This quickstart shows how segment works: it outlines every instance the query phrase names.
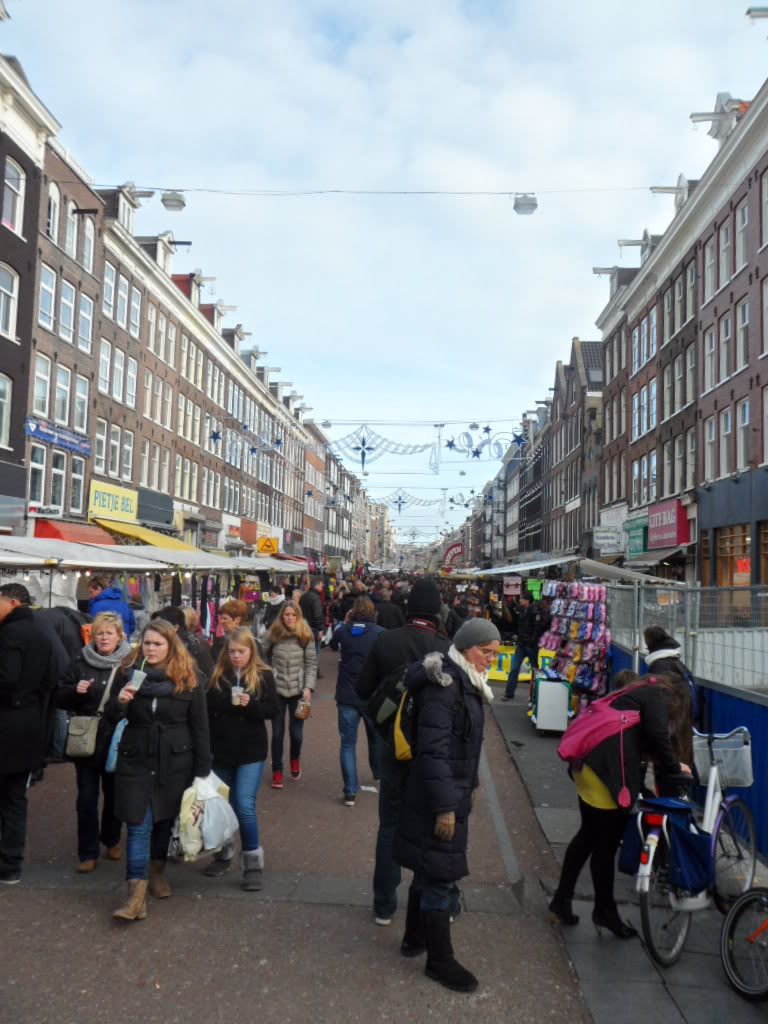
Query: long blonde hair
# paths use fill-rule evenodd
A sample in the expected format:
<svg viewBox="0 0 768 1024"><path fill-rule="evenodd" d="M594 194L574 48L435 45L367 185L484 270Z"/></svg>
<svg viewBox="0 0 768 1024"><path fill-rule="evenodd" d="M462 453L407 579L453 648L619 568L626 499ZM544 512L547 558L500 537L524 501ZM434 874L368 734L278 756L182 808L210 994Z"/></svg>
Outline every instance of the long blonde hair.
<svg viewBox="0 0 768 1024"><path fill-rule="evenodd" d="M220 691L222 678L235 679L236 671L232 666L229 653L230 646L235 644L249 648L251 655L250 660L240 679L240 683L251 696L258 697L261 693L261 676L264 671L269 671L268 667L261 659L253 634L248 627L237 627L229 634L221 651L208 685L209 689Z"/></svg>
<svg viewBox="0 0 768 1024"><path fill-rule="evenodd" d="M151 621L142 632L140 644L123 663L124 668L135 666L144 660L142 648L145 636L150 631L162 636L168 644L169 653L163 667L167 679L173 683L175 693L194 690L198 684L198 680L194 661L180 639L173 625L162 619L158 618Z"/></svg>
<svg viewBox="0 0 768 1024"><path fill-rule="evenodd" d="M271 644L274 645L295 638L304 649L314 639L312 631L304 618L298 602L289 599L281 606L281 610L270 628L269 637ZM296 624L294 630L289 630L284 621L285 611L292 608L296 614Z"/></svg>

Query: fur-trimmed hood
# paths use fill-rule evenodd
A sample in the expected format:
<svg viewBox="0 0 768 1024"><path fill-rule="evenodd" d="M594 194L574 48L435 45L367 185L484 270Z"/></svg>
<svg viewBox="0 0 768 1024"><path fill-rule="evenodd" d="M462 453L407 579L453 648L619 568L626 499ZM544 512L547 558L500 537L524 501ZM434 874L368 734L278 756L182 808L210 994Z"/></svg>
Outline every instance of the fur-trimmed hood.
<svg viewBox="0 0 768 1024"><path fill-rule="evenodd" d="M680 659L680 652L679 648L673 648L663 648L649 653L644 656L644 660L647 666L651 667L657 662L666 659Z"/></svg>
<svg viewBox="0 0 768 1024"><path fill-rule="evenodd" d="M452 646L447 654L432 652L426 655L422 662L412 666L406 678L406 684L409 689L416 690L428 685L448 687L455 681L466 682L488 703L494 698L486 682L486 676L476 670L464 659L463 655Z"/></svg>
<svg viewBox="0 0 768 1024"><path fill-rule="evenodd" d="M454 680L450 674L445 671L443 655L439 652L430 652L423 660L422 664L424 669L424 673L428 682L446 687L451 685Z"/></svg>

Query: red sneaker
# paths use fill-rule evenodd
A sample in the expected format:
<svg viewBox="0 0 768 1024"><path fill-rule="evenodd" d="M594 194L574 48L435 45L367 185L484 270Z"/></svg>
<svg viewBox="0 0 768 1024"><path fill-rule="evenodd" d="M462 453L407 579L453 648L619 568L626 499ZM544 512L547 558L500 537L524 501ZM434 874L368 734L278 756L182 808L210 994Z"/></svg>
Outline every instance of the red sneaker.
<svg viewBox="0 0 768 1024"><path fill-rule="evenodd" d="M301 770L299 758L295 760L291 759L290 762L290 772L292 780L297 781L301 778Z"/></svg>
<svg viewBox="0 0 768 1024"><path fill-rule="evenodd" d="M272 777L271 788L278 789L284 789L283 775L281 771L273 771Z"/></svg>

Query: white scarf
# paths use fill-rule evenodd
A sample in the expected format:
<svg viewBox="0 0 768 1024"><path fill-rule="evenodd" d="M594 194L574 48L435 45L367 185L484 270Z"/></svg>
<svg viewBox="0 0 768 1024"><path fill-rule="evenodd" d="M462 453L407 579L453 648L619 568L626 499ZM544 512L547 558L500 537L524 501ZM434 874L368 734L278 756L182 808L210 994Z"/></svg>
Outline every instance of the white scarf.
<svg viewBox="0 0 768 1024"><path fill-rule="evenodd" d="M489 704L493 699L493 694L490 688L487 684L488 671L481 673L472 665L467 660L457 649L454 645L451 645L447 656L452 661L467 674L473 687L479 692L483 700Z"/></svg>

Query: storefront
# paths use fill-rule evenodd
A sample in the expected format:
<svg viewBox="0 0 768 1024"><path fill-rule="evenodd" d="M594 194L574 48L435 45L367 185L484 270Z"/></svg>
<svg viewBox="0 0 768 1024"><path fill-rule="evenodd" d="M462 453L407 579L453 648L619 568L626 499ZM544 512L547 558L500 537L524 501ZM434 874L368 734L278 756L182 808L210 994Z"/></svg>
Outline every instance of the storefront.
<svg viewBox="0 0 768 1024"><path fill-rule="evenodd" d="M699 525L699 549L701 582L703 586L732 587L745 587L768 583L768 474L761 468L707 485L697 490Z"/></svg>
<svg viewBox="0 0 768 1024"><path fill-rule="evenodd" d="M695 513L695 506L686 505L679 499L675 498L650 506L648 512L648 559L656 559L654 574L673 580L695 582L695 552L691 544L692 535L692 523L689 514L689 509ZM695 532L695 518L693 528Z"/></svg>
<svg viewBox="0 0 768 1024"><path fill-rule="evenodd" d="M139 491L93 479L90 486L88 509L88 520L106 531L119 543L128 544L142 544L162 548L195 551L196 548L179 540L174 536L146 527L139 522Z"/></svg>
<svg viewBox="0 0 768 1024"><path fill-rule="evenodd" d="M138 521L146 527L170 534L175 534L174 521L174 511L173 500L169 495L151 490L143 487L138 488Z"/></svg>

